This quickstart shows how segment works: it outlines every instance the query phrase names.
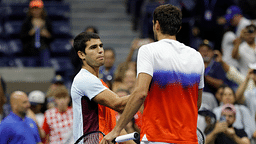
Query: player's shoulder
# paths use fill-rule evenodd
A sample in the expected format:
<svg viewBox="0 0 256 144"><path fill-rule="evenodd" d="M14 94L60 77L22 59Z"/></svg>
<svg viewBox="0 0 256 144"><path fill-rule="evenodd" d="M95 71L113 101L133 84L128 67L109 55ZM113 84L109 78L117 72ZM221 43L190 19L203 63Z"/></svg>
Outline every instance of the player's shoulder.
<svg viewBox="0 0 256 144"><path fill-rule="evenodd" d="M85 69L81 69L78 74L77 74L73 80L73 84L85 82L88 80L99 79L97 77Z"/></svg>

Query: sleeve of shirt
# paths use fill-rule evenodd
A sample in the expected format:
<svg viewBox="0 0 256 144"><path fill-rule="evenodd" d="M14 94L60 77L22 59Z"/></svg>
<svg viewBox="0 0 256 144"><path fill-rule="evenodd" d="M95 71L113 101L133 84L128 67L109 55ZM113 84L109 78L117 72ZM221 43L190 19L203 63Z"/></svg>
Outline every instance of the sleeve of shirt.
<svg viewBox="0 0 256 144"><path fill-rule="evenodd" d="M50 133L50 128L47 122L47 119L45 114L44 119L44 121L42 127L42 128L44 131L46 135Z"/></svg>
<svg viewBox="0 0 256 144"><path fill-rule="evenodd" d="M149 52L148 47L147 49L147 45L145 45L141 47L138 52L137 61L137 75L138 77L139 73L146 73L152 76L153 78L153 67L154 61L152 56L152 52Z"/></svg>
<svg viewBox="0 0 256 144"><path fill-rule="evenodd" d="M108 88L104 86L100 80L100 79L95 76L86 76L84 77L78 81L77 82L75 87L79 90L82 96L87 96L90 100L94 98L97 95L106 89Z"/></svg>
<svg viewBox="0 0 256 144"><path fill-rule="evenodd" d="M246 137L248 137L245 131L243 130L245 129L237 129L236 134L237 136L241 138Z"/></svg>
<svg viewBox="0 0 256 144"><path fill-rule="evenodd" d="M0 143L3 144L7 144L8 140L11 136L13 133L13 131L11 127L9 126L11 125L1 124L0 125Z"/></svg>

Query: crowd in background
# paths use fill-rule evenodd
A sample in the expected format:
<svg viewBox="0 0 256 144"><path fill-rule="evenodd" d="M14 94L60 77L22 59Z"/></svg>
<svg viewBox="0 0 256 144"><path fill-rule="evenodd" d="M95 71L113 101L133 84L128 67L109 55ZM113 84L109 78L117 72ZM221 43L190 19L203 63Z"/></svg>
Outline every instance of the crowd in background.
<svg viewBox="0 0 256 144"><path fill-rule="evenodd" d="M112 90L120 96L129 95L133 90L135 86L136 76L136 57L134 60L134 53L142 45L154 42L154 38L150 21L152 11L146 11L152 6L169 3L177 6L182 9L183 19L183 23L180 31L177 36L177 40L196 49L202 56L205 66L205 82L202 105L199 111L198 122L198 127L206 134L206 143L221 143L220 135L235 141L232 129L243 129L246 133L240 134L251 140L252 144L256 142L256 43L256 15L255 10L256 6L256 2L252 0L133 0L126 0L127 15L131 15L131 21L133 25L132 30L141 32L141 37L134 39L132 43L127 57L123 59L123 63L115 65L115 60L116 56L115 49L110 47L105 48L105 64L101 67L99 76L108 86ZM66 84L67 79L60 75L56 74L49 89L45 92L34 90L27 94L28 99L30 103L27 115L33 119L38 127L38 133L43 143L61 143L68 142L72 143L72 108L69 89ZM49 58L51 54L48 48L53 39L51 23L48 19L43 7L43 3L30 3L28 15L22 27L21 38L23 45L24 54L41 57L41 66L49 66ZM12 96L17 94L17 92L12 93L9 97L6 93L5 79L1 77L0 98L0 119L1 121L20 105L11 102ZM133 121L127 125L127 132L140 131L143 106L140 111L135 115ZM227 117L228 126L226 126L221 119L223 112L222 105L230 104L234 112L235 116L234 120L230 122ZM71 79L81 68L81 63L74 51L70 51L70 58L73 64L74 72L69 78ZM92 32L100 34L96 26L85 27L87 32Z"/></svg>

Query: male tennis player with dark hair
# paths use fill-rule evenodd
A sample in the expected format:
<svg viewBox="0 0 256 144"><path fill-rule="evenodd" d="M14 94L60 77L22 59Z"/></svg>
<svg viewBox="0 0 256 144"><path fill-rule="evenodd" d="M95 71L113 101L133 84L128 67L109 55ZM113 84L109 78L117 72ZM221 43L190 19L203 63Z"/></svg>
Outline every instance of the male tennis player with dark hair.
<svg viewBox="0 0 256 144"><path fill-rule="evenodd" d="M119 135L120 131L124 128L143 103L144 101L144 109L142 119L141 140L141 144L155 144L176 143L197 144L197 122L198 110L201 106L202 92L204 85L203 81L204 71L204 65L203 60L199 52L181 43L176 40L176 35L180 30L182 22L182 15L180 9L174 6L168 4L166 5L162 5L156 8L153 15L153 26L154 36L159 41L142 46L139 50L137 62L137 79L135 89L130 98L122 114L115 127L101 142L101 144L111 143L112 140Z"/></svg>
<svg viewBox="0 0 256 144"><path fill-rule="evenodd" d="M80 136L89 132L96 131L101 131L106 134L112 130L116 124L115 111L122 112L125 106L128 101L128 96L120 98L120 97L110 90L109 90L104 82L98 78L99 72L99 67L104 64L104 52L103 45L98 35L94 33L89 33L83 32L76 36L74 40L74 48L79 57L82 61L82 67L78 74L74 78L71 89L71 93L73 108L73 133L75 142Z"/></svg>

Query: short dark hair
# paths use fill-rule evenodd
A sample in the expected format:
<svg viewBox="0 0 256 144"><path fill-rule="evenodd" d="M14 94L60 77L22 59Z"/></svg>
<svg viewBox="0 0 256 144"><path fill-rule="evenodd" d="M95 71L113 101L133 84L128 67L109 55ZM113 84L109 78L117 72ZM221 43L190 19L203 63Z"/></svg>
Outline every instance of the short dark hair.
<svg viewBox="0 0 256 144"><path fill-rule="evenodd" d="M111 47L106 47L105 49L104 47L104 52L108 51L112 51L112 52L115 58L116 55L115 50Z"/></svg>
<svg viewBox="0 0 256 144"><path fill-rule="evenodd" d="M75 37L73 46L77 54L78 51L84 52L85 54L85 49L87 45L86 46L86 42L91 40L92 39L100 39L99 35L95 33L91 33L83 32L81 33Z"/></svg>
<svg viewBox="0 0 256 144"><path fill-rule="evenodd" d="M179 31L182 24L182 15L181 10L177 7L170 4L164 4L166 5L161 5L157 7L154 11L153 16L153 20L155 24L158 19L161 29L161 31L163 34L176 35Z"/></svg>

